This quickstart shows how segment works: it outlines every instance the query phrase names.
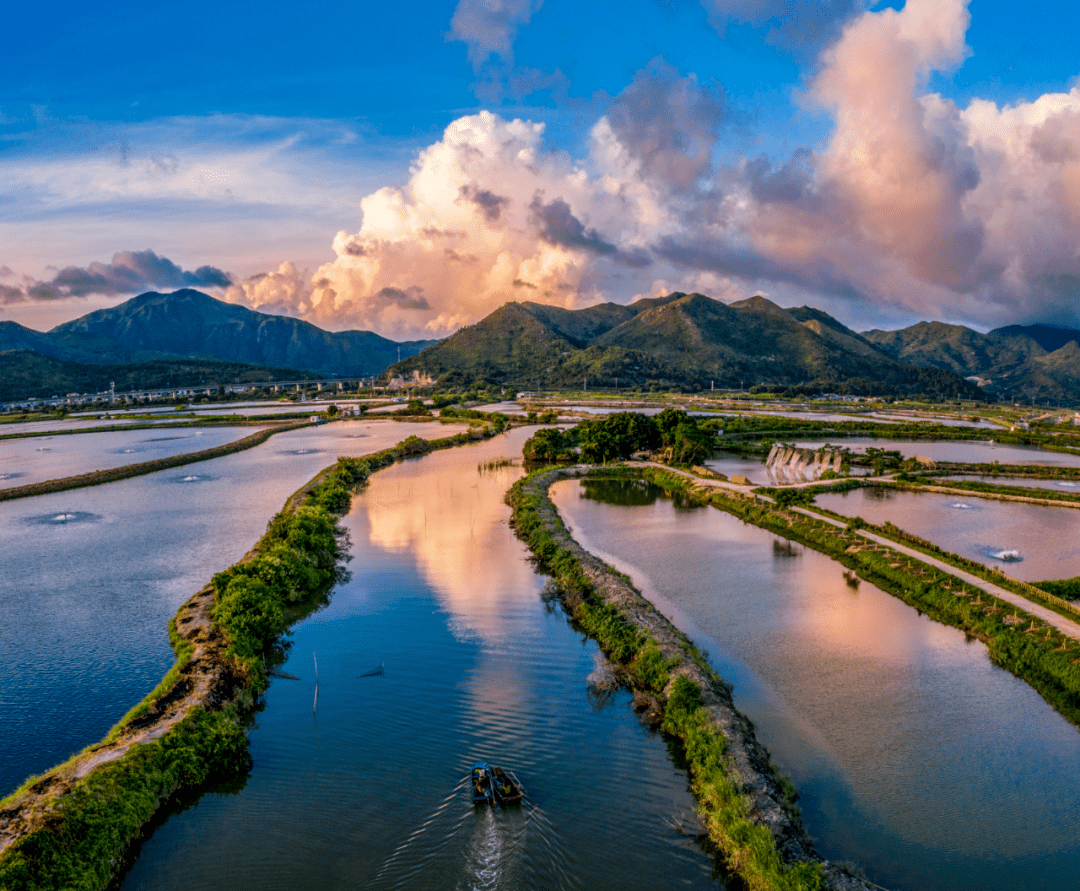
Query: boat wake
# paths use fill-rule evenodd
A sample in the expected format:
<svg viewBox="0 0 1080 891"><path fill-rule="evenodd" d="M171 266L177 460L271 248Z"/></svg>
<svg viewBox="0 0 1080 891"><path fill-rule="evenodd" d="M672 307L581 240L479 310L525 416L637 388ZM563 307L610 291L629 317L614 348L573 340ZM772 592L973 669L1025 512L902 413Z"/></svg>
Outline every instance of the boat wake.
<svg viewBox="0 0 1080 891"><path fill-rule="evenodd" d="M417 889L454 889L460 891L507 891L531 887L566 889L574 887L570 870L554 829L543 810L527 797L521 807L505 808L472 805L470 778L467 774L424 821L402 841L388 858L373 881L366 886L371 891L413 891Z"/></svg>

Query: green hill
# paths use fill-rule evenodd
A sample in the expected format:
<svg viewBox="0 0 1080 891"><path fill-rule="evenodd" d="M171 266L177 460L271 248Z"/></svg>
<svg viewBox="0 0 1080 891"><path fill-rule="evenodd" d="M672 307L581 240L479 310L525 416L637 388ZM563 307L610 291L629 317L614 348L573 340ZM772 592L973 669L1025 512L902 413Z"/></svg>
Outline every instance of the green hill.
<svg viewBox="0 0 1080 891"><path fill-rule="evenodd" d="M866 331L862 336L896 359L916 365L950 370L964 377L977 377L985 381L985 390L992 395L1027 401L1048 401L1064 404L1077 404L1080 397L1080 331L1042 325L1002 327L984 334L962 326L933 322L921 322L907 328L894 331Z"/></svg>
<svg viewBox="0 0 1080 891"><path fill-rule="evenodd" d="M892 358L826 314L804 308L788 312L760 296L728 305L702 295L675 293L663 298L640 301L625 308L610 304L573 311L530 303L508 303L476 324L390 368L388 374L424 373L451 387L481 382L507 384L524 388L580 388L587 380L597 387L625 386L694 389L764 385L859 392L933 393L938 395L975 394L975 389L951 372L917 368Z"/></svg>
<svg viewBox="0 0 1080 891"><path fill-rule="evenodd" d="M186 289L167 294L149 292L111 308L96 311L53 328L46 336L54 342L112 344L111 351L98 354L107 361L127 361L127 357L146 358L149 352L160 356L195 358L304 369L328 377L366 376L379 373L398 358L398 348L404 357L430 345L432 341L397 343L367 331L329 332L296 318L264 314L218 300L195 290ZM71 359L75 356L57 351L57 358Z"/></svg>

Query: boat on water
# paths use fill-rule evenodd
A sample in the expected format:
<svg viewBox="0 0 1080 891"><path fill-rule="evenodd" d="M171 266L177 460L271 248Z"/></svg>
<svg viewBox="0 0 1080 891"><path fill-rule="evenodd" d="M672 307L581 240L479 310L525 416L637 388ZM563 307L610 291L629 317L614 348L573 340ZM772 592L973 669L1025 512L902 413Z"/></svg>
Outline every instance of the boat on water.
<svg viewBox="0 0 1080 891"><path fill-rule="evenodd" d="M488 804L506 806L520 804L525 794L522 784L512 772L499 767L493 767L484 762L474 762L470 775L473 801L477 805Z"/></svg>
<svg viewBox="0 0 1080 891"><path fill-rule="evenodd" d="M512 772L499 767L491 767L491 773L492 787L495 799L497 803L504 806L518 804L522 801L525 793L522 784Z"/></svg>
<svg viewBox="0 0 1080 891"><path fill-rule="evenodd" d="M491 771L490 767L484 762L475 762L471 770L471 784L473 801L475 805L488 804L494 804L494 796Z"/></svg>

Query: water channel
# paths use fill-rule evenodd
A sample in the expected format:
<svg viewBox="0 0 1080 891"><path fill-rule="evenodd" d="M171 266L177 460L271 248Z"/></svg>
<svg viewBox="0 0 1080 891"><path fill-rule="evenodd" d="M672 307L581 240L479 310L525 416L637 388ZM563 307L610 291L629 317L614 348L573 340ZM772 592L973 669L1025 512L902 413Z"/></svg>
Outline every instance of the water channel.
<svg viewBox="0 0 1080 891"><path fill-rule="evenodd" d="M826 857L855 862L876 882L895 891L987 891L1071 887L1080 868L1080 735L1023 682L991 664L985 646L929 619L865 582L854 590L845 583L840 565L712 508L678 509L655 487L631 483L566 482L552 490L559 510L579 543L629 574L644 593L710 654L721 675L733 683L736 704L751 717L778 765L795 780L806 824Z"/></svg>
<svg viewBox="0 0 1080 891"><path fill-rule="evenodd" d="M504 492L521 473L520 466L481 473L477 464L502 456L519 456L528 428L485 443L440 452L378 472L344 519L352 540L351 580L337 588L329 606L296 626L285 670L301 680L274 679L250 739L255 768L243 789L210 794L157 829L122 884L123 891L326 889L633 889L722 887L708 855L673 826L694 808L684 774L673 767L663 739L643 728L629 707L627 694L589 698L588 677L597 670L598 648L575 633L561 613L543 605L543 583L509 528ZM529 793L521 809L474 808L464 778L476 758L514 769ZM317 711L313 709L316 658L319 675ZM382 664L384 677L357 677Z"/></svg>
<svg viewBox="0 0 1080 891"><path fill-rule="evenodd" d="M181 603L198 591L214 574L235 562L255 543L286 498L339 455L360 455L380 450L413 434L432 439L450 435L462 428L438 424L355 420L279 433L252 449L215 459L103 485L0 503L0 732L4 755L0 762L0 796L96 740L157 684L174 661L166 625ZM82 434L65 439L92 439L99 434Z"/></svg>

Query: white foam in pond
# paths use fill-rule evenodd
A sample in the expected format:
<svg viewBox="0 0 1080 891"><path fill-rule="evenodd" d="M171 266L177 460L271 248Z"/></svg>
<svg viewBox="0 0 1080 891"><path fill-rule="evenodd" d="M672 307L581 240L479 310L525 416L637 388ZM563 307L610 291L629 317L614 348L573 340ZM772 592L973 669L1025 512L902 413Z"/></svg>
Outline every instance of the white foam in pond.
<svg viewBox="0 0 1080 891"><path fill-rule="evenodd" d="M990 556L1004 562L1018 562L1021 558L1019 552L1016 550L999 550L1001 551L991 552Z"/></svg>
<svg viewBox="0 0 1080 891"><path fill-rule="evenodd" d="M949 505L949 507L953 509L964 510L973 510L972 506L968 504L960 502L957 502Z"/></svg>
<svg viewBox="0 0 1080 891"><path fill-rule="evenodd" d="M183 477L183 481L196 481L200 480L200 476L193 475L189 476Z"/></svg>
<svg viewBox="0 0 1080 891"><path fill-rule="evenodd" d="M76 515L74 514L59 514L53 517L54 522L64 522L70 519L74 519Z"/></svg>
<svg viewBox="0 0 1080 891"><path fill-rule="evenodd" d="M1064 481L1060 481L1055 484L1059 487L1068 488L1076 488L1077 484L1073 482Z"/></svg>

